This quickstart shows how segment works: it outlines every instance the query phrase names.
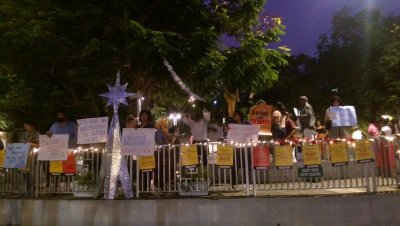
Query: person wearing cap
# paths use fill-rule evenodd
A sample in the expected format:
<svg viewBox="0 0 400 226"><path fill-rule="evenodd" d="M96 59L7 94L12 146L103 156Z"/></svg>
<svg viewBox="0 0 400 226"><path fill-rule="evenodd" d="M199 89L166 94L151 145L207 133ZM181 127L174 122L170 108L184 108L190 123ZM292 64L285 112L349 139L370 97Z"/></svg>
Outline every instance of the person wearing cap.
<svg viewBox="0 0 400 226"><path fill-rule="evenodd" d="M74 148L76 143L77 137L77 129L76 124L72 122L67 120L67 115L65 111L61 110L57 111L57 118L58 122L54 123L46 134L50 137L55 134L67 134L69 135L68 146L69 149Z"/></svg>
<svg viewBox="0 0 400 226"><path fill-rule="evenodd" d="M315 129L315 123L316 119L315 114L312 107L308 102L308 100L306 96L301 96L297 99L299 99L300 109L299 115L297 117L299 120L301 126L301 130L303 134L304 138L312 139L313 137L313 132Z"/></svg>

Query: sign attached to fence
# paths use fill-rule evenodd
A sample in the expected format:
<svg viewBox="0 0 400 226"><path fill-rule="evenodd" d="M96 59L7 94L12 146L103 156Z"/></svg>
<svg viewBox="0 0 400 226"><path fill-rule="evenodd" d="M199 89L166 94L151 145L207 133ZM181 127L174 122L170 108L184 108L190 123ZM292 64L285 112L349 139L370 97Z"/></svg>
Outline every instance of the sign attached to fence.
<svg viewBox="0 0 400 226"><path fill-rule="evenodd" d="M0 167L1 169L3 165L6 152L4 151L0 151Z"/></svg>
<svg viewBox="0 0 400 226"><path fill-rule="evenodd" d="M19 173L27 173L31 170L30 169L32 158L32 153L28 153L28 157L27 164L25 168L18 168Z"/></svg>
<svg viewBox="0 0 400 226"><path fill-rule="evenodd" d="M189 145L187 146L181 146L181 150L182 166L184 166L186 168L195 168L199 163L199 159L197 151L197 145Z"/></svg>
<svg viewBox="0 0 400 226"><path fill-rule="evenodd" d="M329 145L330 155L332 166L341 166L348 165L349 163L347 147L347 143L345 142L339 142L337 143L333 143Z"/></svg>
<svg viewBox="0 0 400 226"><path fill-rule="evenodd" d="M291 169L293 168L292 151L292 146L274 146L274 150L275 156L274 154L276 170L277 169Z"/></svg>
<svg viewBox="0 0 400 226"><path fill-rule="evenodd" d="M255 170L264 170L269 168L270 166L270 150L268 146L254 146L253 149L253 165Z"/></svg>
<svg viewBox="0 0 400 226"><path fill-rule="evenodd" d="M107 140L108 121L108 117L100 117L98 118L93 118L81 119L77 120L78 126L79 124L78 131L78 135L77 144L90 144L95 143L106 142Z"/></svg>
<svg viewBox="0 0 400 226"><path fill-rule="evenodd" d="M217 164L219 167L220 168L231 168L233 165L233 153L234 147L232 146L217 145Z"/></svg>
<svg viewBox="0 0 400 226"><path fill-rule="evenodd" d="M271 123L272 105L259 104L259 105L254 106L250 111L249 116L249 120L253 125L257 125L261 127L260 128L259 134L262 135L271 135Z"/></svg>
<svg viewBox="0 0 400 226"><path fill-rule="evenodd" d="M151 171L156 168L155 163L155 159L154 155L152 156L139 156L139 169L142 170L147 171Z"/></svg>
<svg viewBox="0 0 400 226"><path fill-rule="evenodd" d="M227 136L227 144L245 143L258 142L258 138L260 129L260 126L247 125L237 124L228 124L229 128L229 130Z"/></svg>
<svg viewBox="0 0 400 226"><path fill-rule="evenodd" d="M317 167L315 168L298 168L298 174L299 178L305 178L314 177L312 178L319 177L323 177L323 172L322 167Z"/></svg>
<svg viewBox="0 0 400 226"><path fill-rule="evenodd" d="M121 141L121 154L124 155L150 156L154 156L155 136L155 129L149 128L142 128L138 129L132 128L124 128L123 131Z"/></svg>
<svg viewBox="0 0 400 226"><path fill-rule="evenodd" d="M333 127L346 126L358 126L356 112L354 106L331 106L330 109L330 111L336 112L337 119L332 120L332 125Z"/></svg>
<svg viewBox="0 0 400 226"><path fill-rule="evenodd" d="M320 145L317 144L313 145L303 145L302 147L302 151L303 155L304 163L305 168L316 168L321 166L321 160L319 146Z"/></svg>
<svg viewBox="0 0 400 226"><path fill-rule="evenodd" d="M70 174L72 175L76 173L76 159L74 154L69 154L68 157L69 158L65 161L50 161L49 166L49 173L54 174L66 174L66 175Z"/></svg>
<svg viewBox="0 0 400 226"><path fill-rule="evenodd" d="M39 151L38 160L42 160L46 161L53 160L63 161L67 160L68 156L68 143L69 135L67 134L58 134L56 135L52 135L52 137L51 138L46 135L39 135L39 143L40 147Z"/></svg>
<svg viewBox="0 0 400 226"><path fill-rule="evenodd" d="M4 168L25 168L27 164L28 156L30 148L30 144L18 143L14 143L12 144L8 144L7 147L6 155L2 166Z"/></svg>
<svg viewBox="0 0 400 226"><path fill-rule="evenodd" d="M365 163L374 162L374 157L371 145L370 140L358 140L360 141L355 141L355 151L356 159L358 163Z"/></svg>

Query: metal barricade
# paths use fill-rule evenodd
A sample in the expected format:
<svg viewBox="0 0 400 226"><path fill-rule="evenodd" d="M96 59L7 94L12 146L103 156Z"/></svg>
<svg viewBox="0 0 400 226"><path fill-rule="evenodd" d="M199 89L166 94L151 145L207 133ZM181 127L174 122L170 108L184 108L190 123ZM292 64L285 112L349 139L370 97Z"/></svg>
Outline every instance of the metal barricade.
<svg viewBox="0 0 400 226"><path fill-rule="evenodd" d="M395 185L399 187L399 183L400 163L399 155L397 154L399 149L399 139L396 137L381 137L373 139L373 149L375 153L376 165L375 163L377 175L376 178L376 183L378 187L391 186Z"/></svg>

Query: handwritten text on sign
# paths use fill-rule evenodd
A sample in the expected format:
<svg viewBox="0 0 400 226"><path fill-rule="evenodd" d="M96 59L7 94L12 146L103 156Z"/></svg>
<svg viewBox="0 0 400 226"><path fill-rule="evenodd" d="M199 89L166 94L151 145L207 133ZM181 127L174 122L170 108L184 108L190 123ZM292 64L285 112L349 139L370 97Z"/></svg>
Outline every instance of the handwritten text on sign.
<svg viewBox="0 0 400 226"><path fill-rule="evenodd" d="M77 120L77 122L79 126L78 131L78 135L77 144L89 144L93 143L106 142L107 138L108 121L108 117L101 117L99 118L93 118L81 119Z"/></svg>
<svg viewBox="0 0 400 226"><path fill-rule="evenodd" d="M28 154L29 154L30 144L19 143L16 143L12 144L8 144L7 149L7 150L3 165L3 168L25 168L27 164Z"/></svg>
<svg viewBox="0 0 400 226"><path fill-rule="evenodd" d="M67 160L68 156L68 143L69 135L67 134L59 134L55 135L51 135L53 136L50 138L48 136L44 135L40 135L39 138L39 142L40 148L39 153L38 160L63 160L61 161Z"/></svg>
<svg viewBox="0 0 400 226"><path fill-rule="evenodd" d="M329 110L336 112L337 118L338 119L332 120L332 125L333 127L346 126L358 126L356 113L355 110L354 106L333 106L329 108L331 109Z"/></svg>
<svg viewBox="0 0 400 226"><path fill-rule="evenodd" d="M124 155L150 156L154 156L155 136L155 129L149 128L142 128L138 129L130 128L124 128L123 131L121 141L121 154Z"/></svg>
<svg viewBox="0 0 400 226"><path fill-rule="evenodd" d="M260 129L260 126L247 125L237 124L229 124L229 130L227 136L227 143L229 144L242 143L257 142Z"/></svg>

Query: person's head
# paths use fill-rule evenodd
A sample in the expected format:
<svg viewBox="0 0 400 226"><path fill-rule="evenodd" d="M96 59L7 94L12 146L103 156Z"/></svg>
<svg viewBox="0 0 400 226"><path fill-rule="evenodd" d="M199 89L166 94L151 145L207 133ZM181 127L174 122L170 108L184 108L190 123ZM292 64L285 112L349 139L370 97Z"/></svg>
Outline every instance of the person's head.
<svg viewBox="0 0 400 226"><path fill-rule="evenodd" d="M136 119L131 115L129 115L126 121L126 128L135 128L136 126Z"/></svg>
<svg viewBox="0 0 400 226"><path fill-rule="evenodd" d="M265 101L261 99L261 101L260 99L257 103L257 105L266 105L266 102Z"/></svg>
<svg viewBox="0 0 400 226"><path fill-rule="evenodd" d="M232 116L235 122L243 122L244 120L244 115L240 110L236 110L234 111Z"/></svg>
<svg viewBox="0 0 400 226"><path fill-rule="evenodd" d="M150 110L146 109L142 109L144 110L141 110L139 116L139 120L141 123L145 123L153 121L152 120L152 116Z"/></svg>
<svg viewBox="0 0 400 226"><path fill-rule="evenodd" d="M301 96L298 98L300 106L305 106L308 100L309 99L305 96Z"/></svg>
<svg viewBox="0 0 400 226"><path fill-rule="evenodd" d="M334 96L332 99L332 106L340 106L341 102L341 98L338 96Z"/></svg>
<svg viewBox="0 0 400 226"><path fill-rule="evenodd" d="M203 113L202 111L198 110L194 112L193 116L193 120L197 122L204 118Z"/></svg>
<svg viewBox="0 0 400 226"><path fill-rule="evenodd" d="M24 129L28 132L32 132L34 129L34 125L32 121L30 120L25 120L24 123Z"/></svg>
<svg viewBox="0 0 400 226"><path fill-rule="evenodd" d="M57 111L57 118L58 122L59 122L61 123L66 121L67 120L67 116L66 111L65 111L61 109Z"/></svg>
<svg viewBox="0 0 400 226"><path fill-rule="evenodd" d="M275 111L277 110L281 112L282 116L286 116L286 112L287 112L282 102L276 102L274 103L273 104L273 110Z"/></svg>
<svg viewBox="0 0 400 226"><path fill-rule="evenodd" d="M321 121L319 120L316 121L316 126L318 127L322 125Z"/></svg>
<svg viewBox="0 0 400 226"><path fill-rule="evenodd" d="M169 127L168 126L168 119L164 118L163 118L157 123L156 128L158 130L164 127L165 128Z"/></svg>

